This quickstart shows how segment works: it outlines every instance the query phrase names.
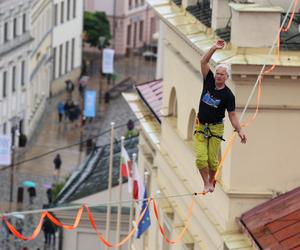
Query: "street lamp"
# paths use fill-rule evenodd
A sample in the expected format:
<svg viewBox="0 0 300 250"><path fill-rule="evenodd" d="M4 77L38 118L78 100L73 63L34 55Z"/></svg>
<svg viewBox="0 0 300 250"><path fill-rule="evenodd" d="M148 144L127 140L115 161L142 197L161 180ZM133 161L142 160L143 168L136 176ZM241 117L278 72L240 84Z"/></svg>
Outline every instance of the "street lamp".
<svg viewBox="0 0 300 250"><path fill-rule="evenodd" d="M101 104L102 96L102 80L101 82L102 76L102 51L105 46L106 41L106 37L104 36L100 36L98 40L99 41L98 46L98 47L100 51L100 66L99 73L100 71L99 82L99 96L98 103Z"/></svg>

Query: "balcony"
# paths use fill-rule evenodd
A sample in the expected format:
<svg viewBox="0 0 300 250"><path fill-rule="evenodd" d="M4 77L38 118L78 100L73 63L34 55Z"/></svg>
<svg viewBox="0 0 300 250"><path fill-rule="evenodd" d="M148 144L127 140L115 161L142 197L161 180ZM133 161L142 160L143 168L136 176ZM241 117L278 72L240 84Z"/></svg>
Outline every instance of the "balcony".
<svg viewBox="0 0 300 250"><path fill-rule="evenodd" d="M224 40L224 41L229 42L231 38L231 27L228 25L227 27L218 29L217 28L216 33L218 36L219 37Z"/></svg>
<svg viewBox="0 0 300 250"><path fill-rule="evenodd" d="M281 35L280 39L281 41L281 49L284 50L291 50L295 51L296 50L300 50L300 35L299 31L300 23L300 13L295 13L295 15L291 26L288 32L282 32ZM287 13L282 13L281 20L281 22L286 14ZM289 17L284 27L286 27L289 19L291 18Z"/></svg>
<svg viewBox="0 0 300 250"><path fill-rule="evenodd" d="M22 46L27 43L31 42L33 39L30 33L31 32L27 32L23 34L19 36L18 36L12 40L6 42L2 44L1 43L0 50L0 56L3 56L11 51L16 49L17 48Z"/></svg>
<svg viewBox="0 0 300 250"><path fill-rule="evenodd" d="M211 28L212 9L211 11L210 4L210 0L203 0L201 1L199 0L196 5L190 6L189 6L185 9L192 14L194 16L202 23L206 26Z"/></svg>
<svg viewBox="0 0 300 250"><path fill-rule="evenodd" d="M177 6L181 6L182 2L182 0L173 0L173 1Z"/></svg>

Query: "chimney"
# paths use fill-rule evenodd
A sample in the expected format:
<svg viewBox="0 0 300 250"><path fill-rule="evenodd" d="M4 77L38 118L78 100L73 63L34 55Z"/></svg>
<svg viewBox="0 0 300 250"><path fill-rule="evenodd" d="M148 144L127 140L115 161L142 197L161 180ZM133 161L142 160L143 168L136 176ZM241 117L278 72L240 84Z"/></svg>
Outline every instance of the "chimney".
<svg viewBox="0 0 300 250"><path fill-rule="evenodd" d="M280 27L281 17L282 8L277 6L263 6L256 4L239 4L231 3L230 6L232 11L231 30L231 41L235 46L240 47L271 47L274 41L274 39Z"/></svg>

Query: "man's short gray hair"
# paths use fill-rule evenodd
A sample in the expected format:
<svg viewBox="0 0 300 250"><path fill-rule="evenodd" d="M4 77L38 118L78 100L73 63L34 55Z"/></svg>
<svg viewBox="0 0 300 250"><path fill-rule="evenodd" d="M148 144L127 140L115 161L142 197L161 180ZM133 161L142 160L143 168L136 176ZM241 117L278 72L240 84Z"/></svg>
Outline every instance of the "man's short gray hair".
<svg viewBox="0 0 300 250"><path fill-rule="evenodd" d="M231 65L227 64L220 64L216 66L216 70L220 68L226 69L225 70L228 76L228 79L231 79Z"/></svg>

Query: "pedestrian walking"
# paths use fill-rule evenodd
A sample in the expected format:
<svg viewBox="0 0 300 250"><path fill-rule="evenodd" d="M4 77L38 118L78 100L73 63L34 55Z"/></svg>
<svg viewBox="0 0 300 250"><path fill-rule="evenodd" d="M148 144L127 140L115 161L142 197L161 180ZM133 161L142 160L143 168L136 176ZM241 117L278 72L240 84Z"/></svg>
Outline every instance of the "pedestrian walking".
<svg viewBox="0 0 300 250"><path fill-rule="evenodd" d="M46 192L48 200L48 204L50 205L51 204L53 199L53 195L52 188L48 188Z"/></svg>
<svg viewBox="0 0 300 250"><path fill-rule="evenodd" d="M65 112L65 106L63 102L61 101L60 100L57 106L58 116L59 123L61 123L63 116Z"/></svg>
<svg viewBox="0 0 300 250"><path fill-rule="evenodd" d="M23 219L19 218L16 220L16 229L21 235L23 232L24 223Z"/></svg>
<svg viewBox="0 0 300 250"><path fill-rule="evenodd" d="M7 226L7 225L4 220L2 220L1 227L1 236L2 244L8 243L7 242L9 238L9 232L10 232ZM4 212L7 213L7 212L8 211Z"/></svg>
<svg viewBox="0 0 300 250"><path fill-rule="evenodd" d="M84 94L86 87L86 82L85 78L81 78L80 80L79 78L78 85L78 90L80 94L81 98L84 98Z"/></svg>
<svg viewBox="0 0 300 250"><path fill-rule="evenodd" d="M62 160L61 159L60 154L57 154L54 159L53 161L55 170L54 173L56 183L57 182L59 181L60 173L60 169L62 164Z"/></svg>
<svg viewBox="0 0 300 250"><path fill-rule="evenodd" d="M27 189L29 196L29 204L33 204L34 200L34 199L36 196L36 191L35 187L30 187Z"/></svg>
<svg viewBox="0 0 300 250"><path fill-rule="evenodd" d="M74 84L71 80L67 80L65 81L66 85L66 92L67 90L69 100L72 100L72 93L74 90Z"/></svg>
<svg viewBox="0 0 300 250"><path fill-rule="evenodd" d="M42 228L44 233L44 242L46 246L50 246L51 244L55 245L55 233L56 229L55 227L48 217L47 216L44 220Z"/></svg>
<svg viewBox="0 0 300 250"><path fill-rule="evenodd" d="M73 123L75 121L76 117L76 107L73 101L69 102L68 103L68 118L71 123Z"/></svg>

